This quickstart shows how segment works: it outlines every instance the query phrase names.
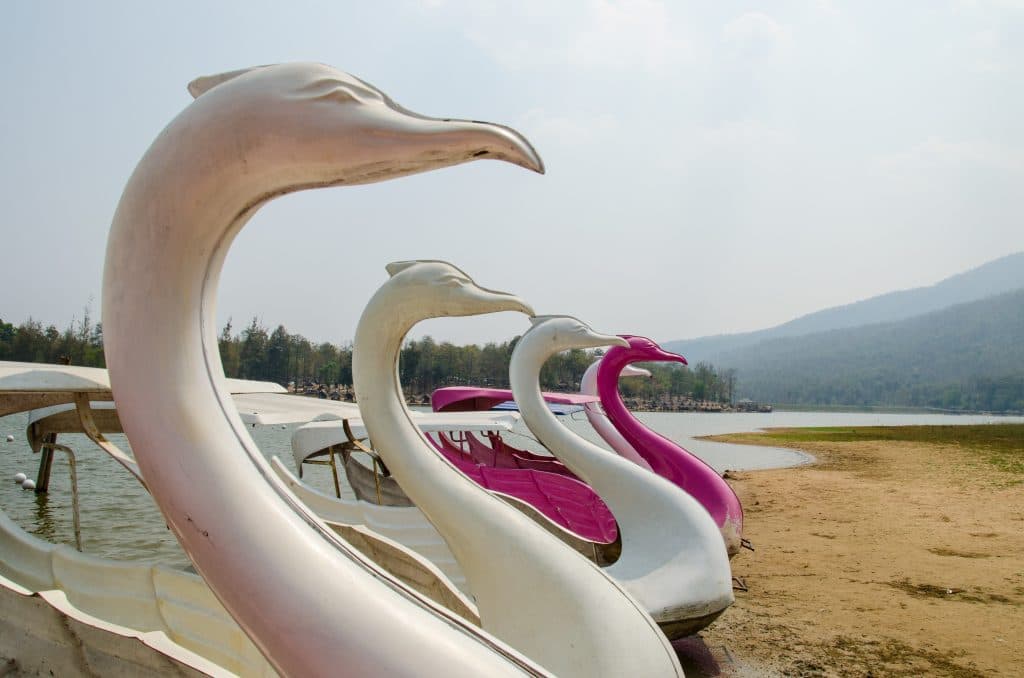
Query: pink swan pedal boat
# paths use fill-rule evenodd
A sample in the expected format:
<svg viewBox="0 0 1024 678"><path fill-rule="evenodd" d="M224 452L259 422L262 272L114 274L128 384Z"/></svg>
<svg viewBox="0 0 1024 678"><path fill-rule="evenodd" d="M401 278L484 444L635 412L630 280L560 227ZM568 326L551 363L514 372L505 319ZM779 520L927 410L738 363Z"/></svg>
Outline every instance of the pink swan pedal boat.
<svg viewBox="0 0 1024 678"><path fill-rule="evenodd" d="M634 451L646 461L652 471L667 479L691 495L707 509L722 533L730 557L736 554L745 543L742 538L743 514L741 503L732 488L711 466L673 441L645 426L626 407L618 388L618 382L621 372L633 363L660 361L687 363L683 356L664 350L649 338L632 335L619 335L628 342L628 347L614 346L608 349L597 368L597 392L608 419Z"/></svg>
<svg viewBox="0 0 1024 678"><path fill-rule="evenodd" d="M625 406L618 388L620 376L644 374L633 365L639 362L674 362L688 364L683 356L664 350L651 339L633 335L619 335L629 343L629 347L613 346L587 370L581 382L581 394L571 394L544 392L545 400L550 403L582 406L593 427L617 453L669 480L692 496L709 511L721 531L730 557L749 543L742 539L743 510L740 501L728 483L708 464L678 444L644 425ZM478 464L524 468L533 468L535 464L545 464L547 470L568 475L573 474L559 461L510 446L496 433L488 436L489 447L470 433L464 443L468 452ZM491 409L513 399L512 390L468 387L445 387L434 391L431 398L435 411L463 411Z"/></svg>
<svg viewBox="0 0 1024 678"><path fill-rule="evenodd" d="M502 445L501 430L512 430L508 423L494 418L498 413L487 413L492 419L472 421L466 419L485 412L412 413L414 421L436 450L460 472L521 510L564 541L599 564L612 563L618 554L618 530L614 516L598 495L553 458L508 448L490 447L481 442L482 437ZM351 418L346 421L325 416L322 421L311 422L294 431L292 442L293 457L301 479L303 466L307 464L325 464L333 467L336 498L343 501L343 495L356 501L385 508L411 508L413 504L369 443L364 443L366 435L360 419ZM574 394L572 400L577 404L594 401L597 397ZM505 418L518 419L519 414L510 412ZM344 472L340 478L335 470L338 465Z"/></svg>

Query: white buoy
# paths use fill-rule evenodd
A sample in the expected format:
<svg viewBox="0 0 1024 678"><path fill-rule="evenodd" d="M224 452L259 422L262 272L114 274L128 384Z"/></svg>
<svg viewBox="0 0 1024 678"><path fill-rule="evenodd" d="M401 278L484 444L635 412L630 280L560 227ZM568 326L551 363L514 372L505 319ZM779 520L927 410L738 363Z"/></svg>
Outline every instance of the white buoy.
<svg viewBox="0 0 1024 678"><path fill-rule="evenodd" d="M25 481L27 477L25 473L20 472L15 474L14 478L14 482L19 485Z"/></svg>
<svg viewBox="0 0 1024 678"><path fill-rule="evenodd" d="M26 478L21 484L22 489L27 490L34 490L36 486L35 482L31 479Z"/></svg>
<svg viewBox="0 0 1024 678"><path fill-rule="evenodd" d="M14 436L10 434L9 433L6 437L6 441L9 442L13 442L14 440Z"/></svg>

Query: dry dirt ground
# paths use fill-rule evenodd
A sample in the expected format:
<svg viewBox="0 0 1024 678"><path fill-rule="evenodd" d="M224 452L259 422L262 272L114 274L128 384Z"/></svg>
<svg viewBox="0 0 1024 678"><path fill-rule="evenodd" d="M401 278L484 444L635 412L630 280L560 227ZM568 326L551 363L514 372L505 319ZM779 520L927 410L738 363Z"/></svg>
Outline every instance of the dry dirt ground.
<svg viewBox="0 0 1024 678"><path fill-rule="evenodd" d="M816 464L790 469L727 474L745 506L745 535L755 544L756 552L744 551L733 560L733 570L750 589L736 594L736 603L702 635L725 675L846 676L1024 676L1024 482L958 446L893 441L788 443L746 434L712 438L717 440L799 448L816 456Z"/></svg>

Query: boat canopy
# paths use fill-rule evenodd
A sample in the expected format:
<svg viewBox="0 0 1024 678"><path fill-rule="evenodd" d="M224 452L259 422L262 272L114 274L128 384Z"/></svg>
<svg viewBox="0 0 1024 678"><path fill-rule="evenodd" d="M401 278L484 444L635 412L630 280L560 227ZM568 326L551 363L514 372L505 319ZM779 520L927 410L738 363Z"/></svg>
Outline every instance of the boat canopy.
<svg viewBox="0 0 1024 678"><path fill-rule="evenodd" d="M16 362L0 362L0 416L74 401L74 393L87 393L91 401L113 400L106 369Z"/></svg>
<svg viewBox="0 0 1024 678"><path fill-rule="evenodd" d="M314 421L319 418L352 419L360 416L357 404L291 394L284 392L270 393L262 392L232 393L238 412L244 423L254 425L275 425Z"/></svg>
<svg viewBox="0 0 1024 678"><path fill-rule="evenodd" d="M242 421L251 425L273 425L291 423L301 423L321 419L342 419L359 417L358 409L354 404L337 402L282 393L243 393L231 395ZM31 410L29 414L28 437L33 450L37 452L43 437L48 434L84 433L80 417L73 402ZM96 427L103 433L123 433L114 401L91 401L91 408Z"/></svg>
<svg viewBox="0 0 1024 678"><path fill-rule="evenodd" d="M108 372L103 368L0 361L0 416L74 402L76 393L87 394L90 402L113 401ZM276 394L289 397L285 388L272 382L226 379L231 394Z"/></svg>
<svg viewBox="0 0 1024 678"><path fill-rule="evenodd" d="M134 459L104 437L105 433L122 433L122 428L114 402L107 370L100 368L0 361L0 416L29 411L27 437L33 452L40 452L45 444L54 442L51 434L84 433L144 483ZM350 418L358 416L358 408L353 404L293 395L280 385L272 382L226 379L227 385L243 423L261 425L307 422L319 417Z"/></svg>
<svg viewBox="0 0 1024 678"><path fill-rule="evenodd" d="M463 412L451 413L411 412L412 420L422 432L474 432L483 433L497 431L511 431L520 418L517 412ZM343 419L334 417L325 417L320 420L308 423L295 430L292 437L293 455L297 468L310 457L315 456L323 450L331 446L344 444L351 441L344 430ZM346 419L355 439L366 439L367 433L360 417Z"/></svg>
<svg viewBox="0 0 1024 678"><path fill-rule="evenodd" d="M481 411L496 409L507 410L517 410L511 390L507 389L456 386L437 389L431 395L432 406L435 412L458 412ZM551 408L558 414L565 414L588 403L600 401L596 395L587 395L576 393L544 392L543 397L550 406L570 406L570 410L560 407Z"/></svg>

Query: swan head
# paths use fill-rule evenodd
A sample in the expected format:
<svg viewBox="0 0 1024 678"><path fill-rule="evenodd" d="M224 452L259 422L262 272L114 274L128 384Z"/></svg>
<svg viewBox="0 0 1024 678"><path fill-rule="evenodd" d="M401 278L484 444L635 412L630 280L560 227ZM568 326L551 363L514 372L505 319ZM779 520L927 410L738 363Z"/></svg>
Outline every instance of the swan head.
<svg viewBox="0 0 1024 678"><path fill-rule="evenodd" d="M606 357L609 361L625 359L628 363L637 362L677 362L687 366L688 362L684 356L665 350L652 340L646 337L631 335L621 335L627 343L625 347L617 349L610 349Z"/></svg>
<svg viewBox="0 0 1024 678"><path fill-rule="evenodd" d="M545 169L539 156L523 136L508 127L482 122L426 117L403 108L377 88L353 76L326 65L314 63L292 63L256 67L198 78L188 86L196 101L188 108L205 114L200 132L234 158L238 156L245 171L256 175L271 171L283 190L346 184L368 183L480 159L499 159L542 173Z"/></svg>
<svg viewBox="0 0 1024 678"><path fill-rule="evenodd" d="M476 284L468 274L452 264L436 260L415 260L390 263L385 267L390 277L388 285L396 311L402 306L421 318L466 316L506 311L518 311L531 317L534 313L531 306L517 296L485 288Z"/></svg>
<svg viewBox="0 0 1024 678"><path fill-rule="evenodd" d="M593 348L609 346L628 348L627 342L620 336L598 333L585 323L574 317L565 315L531 316L531 328L523 338L529 335L532 340L542 340L548 354L552 355L563 350Z"/></svg>

